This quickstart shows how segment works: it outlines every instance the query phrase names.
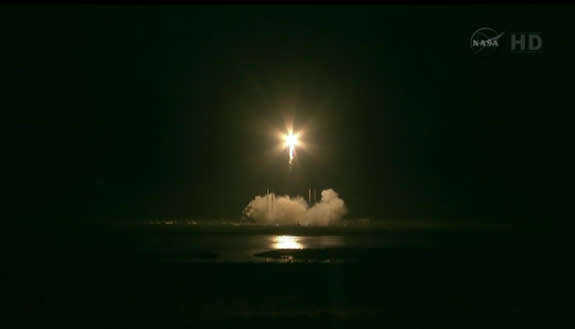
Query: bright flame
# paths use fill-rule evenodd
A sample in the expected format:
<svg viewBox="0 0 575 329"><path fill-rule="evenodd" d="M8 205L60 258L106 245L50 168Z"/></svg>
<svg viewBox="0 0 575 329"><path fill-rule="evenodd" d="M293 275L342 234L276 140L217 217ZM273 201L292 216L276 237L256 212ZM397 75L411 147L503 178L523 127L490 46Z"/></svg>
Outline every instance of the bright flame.
<svg viewBox="0 0 575 329"><path fill-rule="evenodd" d="M295 146L298 145L298 138L297 134L294 134L291 132L284 136L285 145L289 148L289 162L290 166L293 162L293 161L295 154Z"/></svg>
<svg viewBox="0 0 575 329"><path fill-rule="evenodd" d="M302 244L298 241L299 239L298 237L294 236L280 235L282 236L275 236L273 239L273 248L276 249L301 249L303 248Z"/></svg>

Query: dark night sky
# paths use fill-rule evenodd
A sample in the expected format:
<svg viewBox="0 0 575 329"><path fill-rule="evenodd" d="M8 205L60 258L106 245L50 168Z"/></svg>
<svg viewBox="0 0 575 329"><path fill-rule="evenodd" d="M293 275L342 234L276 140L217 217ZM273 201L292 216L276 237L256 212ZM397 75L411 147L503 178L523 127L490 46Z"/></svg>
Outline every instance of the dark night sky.
<svg viewBox="0 0 575 329"><path fill-rule="evenodd" d="M6 6L0 7L1 73L5 82L1 105L3 115L6 215L36 218L137 218L152 216L239 217L245 204L269 185L278 192L304 190L307 185L334 188L348 204L351 217L392 218L493 218L540 221L573 216L572 116L575 37L574 7L560 6L258 6ZM468 47L471 32L485 25L502 32L527 31L543 32L544 49L542 54L511 54L506 41L494 56L475 56ZM281 128L285 113L294 115L296 128L307 125L314 152L299 152L298 165L287 180L287 154L274 158L269 151L278 142L269 136L269 127Z"/></svg>

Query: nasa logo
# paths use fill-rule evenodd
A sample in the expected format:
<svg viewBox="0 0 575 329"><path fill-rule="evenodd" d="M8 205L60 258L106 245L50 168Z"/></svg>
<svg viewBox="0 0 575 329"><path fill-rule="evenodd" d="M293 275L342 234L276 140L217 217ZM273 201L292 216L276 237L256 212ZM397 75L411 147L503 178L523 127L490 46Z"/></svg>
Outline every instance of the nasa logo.
<svg viewBox="0 0 575 329"><path fill-rule="evenodd" d="M504 32L498 34L494 29L487 27L483 27L474 31L470 39L470 47L475 55L487 55L494 54L499 47L499 40L504 33Z"/></svg>

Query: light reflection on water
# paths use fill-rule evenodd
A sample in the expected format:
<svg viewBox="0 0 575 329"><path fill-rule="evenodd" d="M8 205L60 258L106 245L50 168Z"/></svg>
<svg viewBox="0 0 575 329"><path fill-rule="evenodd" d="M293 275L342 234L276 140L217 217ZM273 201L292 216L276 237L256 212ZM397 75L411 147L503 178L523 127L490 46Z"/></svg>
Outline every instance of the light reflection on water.
<svg viewBox="0 0 575 329"><path fill-rule="evenodd" d="M303 246L299 241L300 238L296 236L281 235L272 237L272 239L273 243L271 247L274 249L301 249L304 247Z"/></svg>
<svg viewBox="0 0 575 329"><path fill-rule="evenodd" d="M304 236L282 235L275 235L271 236L268 236L268 243L269 245L267 249L295 249L316 248L320 248L341 247L345 246L344 240L342 236Z"/></svg>
<svg viewBox="0 0 575 329"><path fill-rule="evenodd" d="M348 246L349 241L340 235L302 236L296 235L273 235L269 234L261 235L246 235L228 236L214 234L216 235L209 235L189 237L184 235L172 240L172 247L185 249L187 248L203 250L207 250L218 255L218 258L210 261L231 262L260 262L266 260L255 256L254 254L271 250L284 249L328 248L339 248Z"/></svg>
<svg viewBox="0 0 575 329"><path fill-rule="evenodd" d="M281 249L286 250L314 248L325 248L344 247L345 243L342 236L304 236L282 235L271 235L266 237L267 243L266 250L274 249L276 250ZM266 262L293 262L293 256L282 256L275 258L267 258L269 257L261 258L254 257L251 259L259 261L264 260ZM251 250L252 256L254 256L255 250ZM267 251L262 249L257 252Z"/></svg>

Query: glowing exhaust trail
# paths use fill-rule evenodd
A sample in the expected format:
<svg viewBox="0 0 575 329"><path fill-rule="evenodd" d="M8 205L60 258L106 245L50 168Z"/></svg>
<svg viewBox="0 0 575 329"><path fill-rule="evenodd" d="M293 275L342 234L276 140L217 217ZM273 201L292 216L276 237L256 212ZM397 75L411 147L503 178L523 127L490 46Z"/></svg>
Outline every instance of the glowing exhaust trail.
<svg viewBox="0 0 575 329"><path fill-rule="evenodd" d="M289 148L289 165L291 166L293 162L295 155L295 147L298 143L298 140L297 135L291 132L284 136L285 145Z"/></svg>

